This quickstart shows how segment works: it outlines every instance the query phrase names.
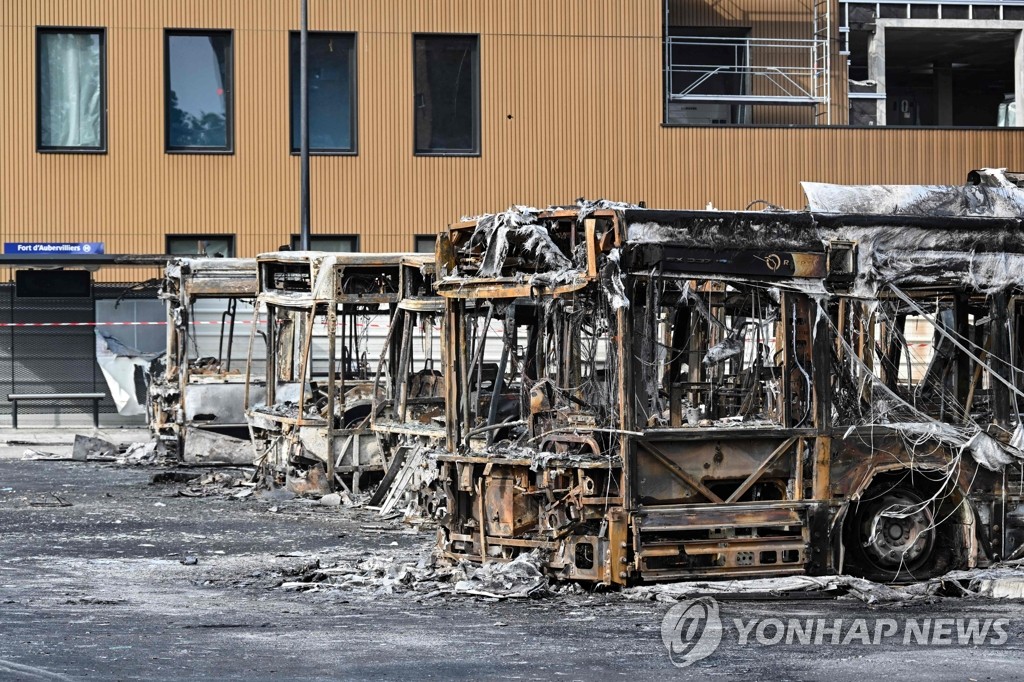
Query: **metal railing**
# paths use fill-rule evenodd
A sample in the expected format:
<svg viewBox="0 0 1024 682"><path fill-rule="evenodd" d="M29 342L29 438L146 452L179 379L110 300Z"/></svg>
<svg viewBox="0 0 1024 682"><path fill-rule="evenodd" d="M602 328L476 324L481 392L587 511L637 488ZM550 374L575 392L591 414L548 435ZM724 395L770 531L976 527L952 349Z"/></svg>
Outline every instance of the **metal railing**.
<svg viewBox="0 0 1024 682"><path fill-rule="evenodd" d="M818 39L732 38L673 36L666 38L666 90L669 100L675 102L711 102L725 104L828 105L828 88L821 86L830 79L827 67L820 58L821 51L829 48ZM691 54L702 49L732 58L716 59L717 63L695 63L677 57L677 53L684 50Z"/></svg>

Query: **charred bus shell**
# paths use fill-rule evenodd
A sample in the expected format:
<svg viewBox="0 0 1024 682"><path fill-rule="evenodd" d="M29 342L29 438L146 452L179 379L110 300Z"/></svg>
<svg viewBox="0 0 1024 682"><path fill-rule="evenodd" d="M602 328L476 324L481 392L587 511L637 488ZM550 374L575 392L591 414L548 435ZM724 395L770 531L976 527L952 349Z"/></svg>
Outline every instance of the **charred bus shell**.
<svg viewBox="0 0 1024 682"><path fill-rule="evenodd" d="M437 467L433 505L440 510L439 552L453 559L508 561L523 552L539 550L547 570L558 577L612 584L693 578L848 572L884 581L921 578L1024 554L1024 525L1019 514L1024 436L1017 407L1024 395L1020 366L1024 323L1018 299L1024 280L1024 240L1019 215L1004 208L1019 199L1017 188L978 187L947 192L942 215L935 215L936 187L910 215L831 212L826 199L810 212L655 211L605 202L566 209L516 209L455 224L438 240L438 293L443 297L447 411L445 446L431 452Z"/></svg>
<svg viewBox="0 0 1024 682"><path fill-rule="evenodd" d="M242 324L251 321L238 315L239 303L253 302L257 293L255 259L211 258L178 258L170 261L166 267L159 294L167 305L167 342L165 355L157 360L151 373L148 401L149 426L164 448L188 463L249 462L245 445L248 435L244 409L245 367L240 363L232 364L233 348L244 348L245 336L237 333ZM200 351L196 322L217 324L217 355L207 355ZM201 302L224 306L219 316L208 320L196 320L196 305ZM262 377L253 375L249 391L255 398L262 399L263 390Z"/></svg>

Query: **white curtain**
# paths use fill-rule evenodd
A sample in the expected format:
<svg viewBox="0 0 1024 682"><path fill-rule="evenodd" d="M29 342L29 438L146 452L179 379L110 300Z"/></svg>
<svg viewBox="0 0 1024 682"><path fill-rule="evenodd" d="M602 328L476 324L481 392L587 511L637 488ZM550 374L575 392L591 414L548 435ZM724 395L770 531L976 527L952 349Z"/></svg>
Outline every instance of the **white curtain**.
<svg viewBox="0 0 1024 682"><path fill-rule="evenodd" d="M99 36L94 33L46 33L41 35L40 83L41 93L40 103L41 139L43 146L58 147L98 147L101 143L101 122L102 106L100 48Z"/></svg>

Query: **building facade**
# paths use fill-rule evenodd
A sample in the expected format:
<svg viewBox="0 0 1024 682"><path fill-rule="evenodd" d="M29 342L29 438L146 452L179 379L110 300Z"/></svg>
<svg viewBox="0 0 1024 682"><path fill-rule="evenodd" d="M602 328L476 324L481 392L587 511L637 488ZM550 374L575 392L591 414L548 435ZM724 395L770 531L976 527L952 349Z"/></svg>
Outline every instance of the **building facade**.
<svg viewBox="0 0 1024 682"><path fill-rule="evenodd" d="M309 83L313 249L376 252L430 250L434 235L458 217L526 205L570 204L579 197L612 199L669 208L804 206L799 182L961 184L969 170L988 166L1024 170L1024 140L1014 108L1024 94L1024 2L847 2L843 0L454 0L310 0ZM294 243L299 226L298 55L299 1L289 0L10 0L0 5L0 233L5 244L47 242L100 243L108 254L196 254L248 257ZM163 329L127 325L164 319L152 288L125 303L123 286L156 276L155 269L101 269L88 298L21 298L6 267L0 280L0 369L0 393L102 390L92 328L24 326L72 321L93 324L132 348L159 351Z"/></svg>
<svg viewBox="0 0 1024 682"><path fill-rule="evenodd" d="M651 206L743 208L758 199L792 208L803 206L799 180L847 183L962 183L968 170L984 166L1024 168L1024 136L996 123L1021 84L1022 3L850 3L833 0L742 0L724 5L697 0L348 1L310 0L310 97L312 228L325 248L377 251L412 250L457 217L523 204L568 203L581 196L647 203ZM298 2L149 0L145 2L14 0L0 8L3 172L0 176L0 229L6 241L104 242L107 253L207 252L249 256L289 243L298 229L299 160L295 153Z"/></svg>

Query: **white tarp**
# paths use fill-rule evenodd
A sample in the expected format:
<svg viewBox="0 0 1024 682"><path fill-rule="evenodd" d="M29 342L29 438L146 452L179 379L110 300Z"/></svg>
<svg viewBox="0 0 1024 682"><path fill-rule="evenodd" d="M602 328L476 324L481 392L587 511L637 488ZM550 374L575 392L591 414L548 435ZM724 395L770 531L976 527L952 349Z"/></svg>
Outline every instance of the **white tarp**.
<svg viewBox="0 0 1024 682"><path fill-rule="evenodd" d="M151 362L159 354L146 354L126 346L116 339L96 328L96 358L119 413L125 416L145 415L146 394L144 388L148 381L148 370Z"/></svg>

